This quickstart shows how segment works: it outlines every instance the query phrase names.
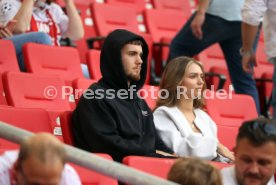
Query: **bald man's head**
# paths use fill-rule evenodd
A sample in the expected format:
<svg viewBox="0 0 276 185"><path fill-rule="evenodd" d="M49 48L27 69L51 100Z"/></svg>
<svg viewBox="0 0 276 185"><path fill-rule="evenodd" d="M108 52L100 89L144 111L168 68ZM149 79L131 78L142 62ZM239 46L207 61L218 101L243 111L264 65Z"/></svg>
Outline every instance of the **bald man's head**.
<svg viewBox="0 0 276 185"><path fill-rule="evenodd" d="M56 160L60 160L64 165L65 161L65 151L62 144L57 138L52 135L48 133L40 133L30 137L21 143L20 148L20 150L18 158L18 165L20 166L24 161L30 157L36 158L42 163L54 162Z"/></svg>
<svg viewBox="0 0 276 185"><path fill-rule="evenodd" d="M15 166L16 172L16 176L17 184L21 185L22 184L59 184L64 166L65 162L65 151L61 142L56 138L52 135L47 133L39 133L25 140L20 146L20 150L17 162Z"/></svg>

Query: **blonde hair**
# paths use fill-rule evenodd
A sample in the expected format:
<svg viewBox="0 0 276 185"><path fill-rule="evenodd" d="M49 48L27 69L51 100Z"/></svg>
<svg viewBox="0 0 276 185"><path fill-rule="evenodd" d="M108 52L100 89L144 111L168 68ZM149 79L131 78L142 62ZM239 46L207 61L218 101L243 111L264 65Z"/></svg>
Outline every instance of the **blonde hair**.
<svg viewBox="0 0 276 185"><path fill-rule="evenodd" d="M182 56L172 59L166 67L162 75L161 81L160 84L160 89L164 89L168 91L169 93L169 97L164 99L158 97L156 105L156 109L157 108L161 106L166 106L171 107L177 105L178 101L177 96L177 86L181 85L183 77L188 66L193 63L197 64L201 69L204 74L204 70L203 67L199 62L192 58ZM194 99L194 103L193 104L194 108L202 108L204 104L202 97L201 99ZM206 84L204 79L204 85L202 90L206 90ZM161 97L163 97L162 93L161 92Z"/></svg>
<svg viewBox="0 0 276 185"><path fill-rule="evenodd" d="M206 161L200 160L202 159L192 158L179 158L173 165L170 170L168 176L168 180L178 183L182 185L222 185L222 181L220 173L218 169L217 169Z"/></svg>

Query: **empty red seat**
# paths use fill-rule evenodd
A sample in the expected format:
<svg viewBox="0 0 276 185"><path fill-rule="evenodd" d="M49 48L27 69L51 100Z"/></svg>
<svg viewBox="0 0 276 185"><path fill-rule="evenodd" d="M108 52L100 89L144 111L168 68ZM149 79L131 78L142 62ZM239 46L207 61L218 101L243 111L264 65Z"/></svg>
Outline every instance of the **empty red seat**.
<svg viewBox="0 0 276 185"><path fill-rule="evenodd" d="M141 98L145 100L148 105L151 109L152 110L156 107L156 103L158 96L159 87L158 86L144 85L142 89L141 88L138 94Z"/></svg>
<svg viewBox="0 0 276 185"><path fill-rule="evenodd" d="M79 174L82 184L83 185L118 185L118 184L117 180L107 176L101 174L91 170L85 168L80 166L73 163L70 163L77 172ZM110 156L107 154L95 154L106 159L111 160L112 160L111 156Z"/></svg>
<svg viewBox="0 0 276 185"><path fill-rule="evenodd" d="M185 13L185 14L187 17L191 16L192 12L192 7L189 0L152 0L153 4L155 8L164 11L175 11L173 12L179 11Z"/></svg>
<svg viewBox="0 0 276 185"><path fill-rule="evenodd" d="M8 40L0 40L0 46L1 50L0 57L0 73L4 72L5 71L14 71L19 72L19 70L18 61L17 61L15 49L13 44L12 41Z"/></svg>
<svg viewBox="0 0 276 185"><path fill-rule="evenodd" d="M136 13L140 14L145 10L146 4L145 0L106 0L107 5L108 4L115 5L123 7L132 7L130 8L134 7L136 11Z"/></svg>
<svg viewBox="0 0 276 185"><path fill-rule="evenodd" d="M73 134L72 132L71 119L72 111L66 111L60 114L60 121L61 127L64 143L66 143L66 144L74 146Z"/></svg>
<svg viewBox="0 0 276 185"><path fill-rule="evenodd" d="M84 92L94 83L96 83L96 80L89 79L85 79L81 78L82 79L77 79L73 81L74 95L75 100L76 104L77 104L83 93Z"/></svg>
<svg viewBox="0 0 276 185"><path fill-rule="evenodd" d="M95 80L100 80L98 79L102 78L102 76L100 68L100 52L101 54L100 50L98 50L92 49L87 52L87 62L88 68L91 78Z"/></svg>
<svg viewBox="0 0 276 185"><path fill-rule="evenodd" d="M6 106L0 106L0 121L2 121L17 127L27 130L31 132L46 132L53 133L53 130L51 124L50 118L48 114L45 110L37 108L18 108ZM16 149L20 146L19 145L3 139L0 139L0 148L3 149Z"/></svg>
<svg viewBox="0 0 276 185"><path fill-rule="evenodd" d="M137 23L135 9L130 7L121 7L108 4L93 3L91 7L92 16L94 21L95 25L96 32L98 36L106 36L112 31L116 29L126 29L130 31L137 32L139 32L138 25L138 21Z"/></svg>
<svg viewBox="0 0 276 185"><path fill-rule="evenodd" d="M8 104L16 107L29 108L42 108L46 110L50 113L52 124L54 128L57 127L55 131L60 130L59 125L56 121L60 112L71 109L68 100L68 96L64 90L64 81L56 77L50 76L39 75L23 73L10 72L3 74L3 81L4 87L6 91L6 97Z"/></svg>
<svg viewBox="0 0 276 185"><path fill-rule="evenodd" d="M167 178L167 175L171 167L175 161L175 159L156 158L151 157L133 156L128 156L123 159L123 163L128 166L134 168L148 173L165 179Z"/></svg>
<svg viewBox="0 0 276 185"><path fill-rule="evenodd" d="M81 64L79 55L77 49L70 47L58 47L38 44L32 43L27 43L23 48L24 60L26 64L26 68L28 72L35 74L46 75L55 75L61 79L65 80L66 84L71 85L72 80L83 77L82 70L80 64Z"/></svg>
<svg viewBox="0 0 276 185"><path fill-rule="evenodd" d="M218 138L220 142L226 146L231 150L232 150L235 145L235 142L238 131L239 128L244 121L252 119L259 117L258 116L256 108L254 101L252 97L248 95L237 94L217 93L213 92L206 95L206 108L207 112L217 125L218 131Z"/></svg>

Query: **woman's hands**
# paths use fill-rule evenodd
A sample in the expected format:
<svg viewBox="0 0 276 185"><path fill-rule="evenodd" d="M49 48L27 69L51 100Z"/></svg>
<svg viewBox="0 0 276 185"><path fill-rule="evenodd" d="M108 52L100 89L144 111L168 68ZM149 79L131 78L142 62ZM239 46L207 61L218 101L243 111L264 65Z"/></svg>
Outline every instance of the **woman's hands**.
<svg viewBox="0 0 276 185"><path fill-rule="evenodd" d="M231 161L235 161L235 158L233 152L231 152L227 147L226 148L223 144L219 143L218 144L217 152L223 156L231 160Z"/></svg>

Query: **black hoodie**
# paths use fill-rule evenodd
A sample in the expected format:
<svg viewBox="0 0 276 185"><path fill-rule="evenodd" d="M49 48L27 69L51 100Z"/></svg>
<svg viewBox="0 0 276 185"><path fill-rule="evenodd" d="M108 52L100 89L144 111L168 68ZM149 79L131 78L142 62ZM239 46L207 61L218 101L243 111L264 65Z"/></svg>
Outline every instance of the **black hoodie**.
<svg viewBox="0 0 276 185"><path fill-rule="evenodd" d="M104 43L101 53L100 65L101 69L102 77L97 83L90 86L89 91L82 96L72 116L72 126L75 145L80 148L91 152L106 153L110 154L115 161L121 161L123 157L130 155L153 156L157 156L154 150L160 150L172 153L172 151L166 147L157 134L154 126L152 113L144 100L138 98L136 93L130 93L125 73L123 69L121 55L121 50L126 43L135 40L141 40L143 44L142 49L143 51L141 71L141 77L139 81L130 83L135 86L138 91L144 84L146 77L147 66L148 48L146 43L143 38L126 30L116 30L109 34ZM128 93L125 98L121 99L117 97L113 98L108 97L108 90L113 92L112 96L120 90L124 90ZM96 94L97 91L101 93Z"/></svg>

